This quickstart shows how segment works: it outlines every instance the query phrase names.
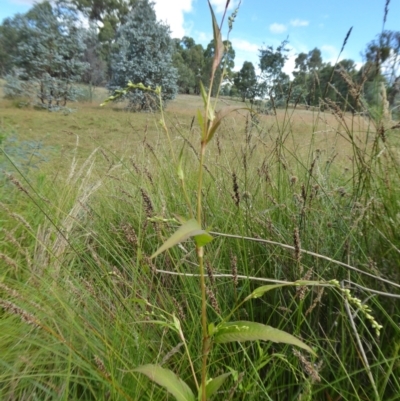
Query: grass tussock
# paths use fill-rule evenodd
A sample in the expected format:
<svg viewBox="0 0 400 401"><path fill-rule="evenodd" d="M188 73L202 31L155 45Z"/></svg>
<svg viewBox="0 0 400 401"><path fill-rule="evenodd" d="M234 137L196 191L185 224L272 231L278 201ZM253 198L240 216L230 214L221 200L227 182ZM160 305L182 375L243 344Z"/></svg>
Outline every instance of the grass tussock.
<svg viewBox="0 0 400 401"><path fill-rule="evenodd" d="M237 112L223 122L216 141L209 146L204 167L203 220L215 236L206 253L208 318L212 323L228 312L264 281L339 280L343 289L304 286L277 289L241 306L235 313L237 320L252 320L291 332L313 346L318 355L316 359L290 347L265 342L221 345L211 351L209 373L212 378L229 365L235 372L214 399L279 400L395 400L399 393L399 298L399 187L398 129L383 121L378 123L331 108L325 112L277 110L277 116L260 116L254 125L246 112ZM90 104L74 115L61 116L31 111L38 127L53 127L49 145L57 144L49 162L43 162L40 172L16 170L17 160L1 156L8 164L2 180L1 229L0 335L1 339L0 398L4 400L106 399L119 400L165 399L165 393L133 370L139 365L155 362L177 373L195 389L191 370L201 371L201 359L194 359L191 367L182 339L170 326L173 314L180 320L189 352L196 356L201 330L198 313L201 297L197 274L197 260L189 240L152 260L149 256L176 230L180 216L188 215L187 204L170 150L169 143L151 116L131 115L108 109L101 113ZM167 121L177 158L181 148L187 198L194 204L197 179L199 132L192 120L196 101L190 104L182 97L168 110ZM27 137L25 110L3 109L3 131L13 127ZM79 143L56 127L52 118L64 118L79 131ZM89 140L95 132L97 141Z"/></svg>

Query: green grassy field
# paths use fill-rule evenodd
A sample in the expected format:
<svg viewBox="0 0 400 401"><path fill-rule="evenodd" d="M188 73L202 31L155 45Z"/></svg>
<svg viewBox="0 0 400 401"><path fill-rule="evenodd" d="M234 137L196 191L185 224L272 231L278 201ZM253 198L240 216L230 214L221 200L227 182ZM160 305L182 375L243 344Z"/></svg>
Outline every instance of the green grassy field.
<svg viewBox="0 0 400 401"><path fill-rule="evenodd" d="M201 371L200 291L197 258L190 239L151 260L150 255L177 229L179 217L189 217L188 203L195 208L201 138L195 113L203 105L200 97L182 95L168 105L165 114L170 143L156 113L126 113L121 105L98 106L107 93L98 89L96 103L76 103L76 111L67 115L16 107L15 103L0 100L0 125L2 140L0 191L0 399L5 400L157 400L174 399L134 370L140 364L157 363L176 372L192 389L196 388L181 336L173 329L172 314L180 320L195 372ZM252 118L246 109L231 113L222 123L205 155L202 222L215 238L206 248L209 321L217 323L253 290L271 280L338 280L345 289L372 309L370 313L382 327L379 338L369 318L336 287L304 286L278 288L244 304L235 313L236 320L249 320L267 324L296 335L315 350L317 358L290 346L271 342L233 343L214 346L210 354L209 377L232 370L232 374L213 400L400 400L399 262L400 238L398 229L400 216L399 131L394 122L379 122L345 114L290 109L277 111L277 115L256 115ZM186 196L177 173L180 153ZM231 99L221 99L219 107L241 104Z"/></svg>

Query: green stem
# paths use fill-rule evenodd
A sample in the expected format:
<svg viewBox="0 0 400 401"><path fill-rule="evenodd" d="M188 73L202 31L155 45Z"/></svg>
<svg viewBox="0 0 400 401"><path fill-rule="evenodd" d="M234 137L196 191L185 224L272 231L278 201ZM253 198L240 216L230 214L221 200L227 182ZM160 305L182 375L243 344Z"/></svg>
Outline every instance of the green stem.
<svg viewBox="0 0 400 401"><path fill-rule="evenodd" d="M203 172L203 168L206 146L205 142L202 142L201 147L200 161L199 172L198 184L197 199L197 220L200 226L202 226L202 192Z"/></svg>
<svg viewBox="0 0 400 401"><path fill-rule="evenodd" d="M196 247L197 254L199 263L199 267L202 304L201 309L202 333L202 359L201 382L201 387L202 401L206 401L207 360L209 351L210 341L208 336L206 302L206 292L204 268L204 247ZM202 142L201 149L198 184L197 203L197 219L199 224L202 225L202 192L203 170L204 157L206 146L205 142Z"/></svg>
<svg viewBox="0 0 400 401"><path fill-rule="evenodd" d="M202 401L206 401L206 391L207 369L207 361L210 348L210 339L208 335L207 323L206 306L206 291L204 269L204 247L197 247L197 253L199 262L200 270L200 281L201 287L202 305L201 310L202 332L202 359L201 382L201 387Z"/></svg>
<svg viewBox="0 0 400 401"><path fill-rule="evenodd" d="M206 297L206 290L204 268L204 248L196 245L196 249L199 263L200 273L200 279L202 303L201 310L202 332L202 359L201 382L201 401L207 401L206 392L207 368L207 363L208 355L210 350L211 342L208 332L207 322ZM202 226L202 195L203 173L204 158L208 139L209 129L211 121L209 121L209 110L211 103L211 95L215 72L216 71L212 70L208 95L205 111L203 131L201 146L201 150L199 168L199 172L197 198L197 220L200 226Z"/></svg>

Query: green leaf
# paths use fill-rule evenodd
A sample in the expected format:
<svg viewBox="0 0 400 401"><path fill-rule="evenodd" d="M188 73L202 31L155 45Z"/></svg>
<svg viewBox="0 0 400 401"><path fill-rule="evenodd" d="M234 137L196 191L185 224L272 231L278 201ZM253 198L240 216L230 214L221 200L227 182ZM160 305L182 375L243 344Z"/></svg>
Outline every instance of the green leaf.
<svg viewBox="0 0 400 401"><path fill-rule="evenodd" d="M210 234L205 231L203 232L205 233L198 235L194 236L195 241L198 247L201 247L205 245L213 240L213 238Z"/></svg>
<svg viewBox="0 0 400 401"><path fill-rule="evenodd" d="M181 151L180 150L179 161L177 171L178 178L182 181L184 180L184 174L182 166L183 152L185 145L183 145Z"/></svg>
<svg viewBox="0 0 400 401"><path fill-rule="evenodd" d="M185 342L185 340L184 333L183 333L179 319L178 320L174 314L173 316L174 326L179 334L180 337L183 342Z"/></svg>
<svg viewBox="0 0 400 401"><path fill-rule="evenodd" d="M130 301L135 303L147 305L150 305L148 301L146 300L145 300L138 298L134 297L130 299Z"/></svg>
<svg viewBox="0 0 400 401"><path fill-rule="evenodd" d="M265 294L267 292L274 289L283 287L293 285L293 283L290 283L286 284L280 284L268 285L262 286L254 290L251 294L246 297L245 301L255 298L258 298Z"/></svg>
<svg viewBox="0 0 400 401"><path fill-rule="evenodd" d="M203 102L205 107L206 107L207 103L207 94L203 84L202 81L199 81L201 95L202 95Z"/></svg>
<svg viewBox="0 0 400 401"><path fill-rule="evenodd" d="M208 97L205 89L202 82L200 80L200 89L203 100L204 106L208 111L208 116L207 116L209 121L213 121L215 119L215 115L214 110L211 104L210 103L207 108L207 104L208 100L207 102Z"/></svg>
<svg viewBox="0 0 400 401"><path fill-rule="evenodd" d="M166 250L174 246L190 237L194 237L196 242L198 246L203 246L214 238L204 230L201 227L195 219L190 219L184 223L151 257L151 259L155 257Z"/></svg>
<svg viewBox="0 0 400 401"><path fill-rule="evenodd" d="M206 385L206 399L209 399L212 395L216 394L216 393L223 384L227 378L232 374L230 372L221 375L215 378L208 381ZM200 387L198 399L200 401L202 396L201 387Z"/></svg>
<svg viewBox="0 0 400 401"><path fill-rule="evenodd" d="M215 327L214 323L210 323L208 326L208 333L210 336L214 336L213 335L215 331Z"/></svg>
<svg viewBox="0 0 400 401"><path fill-rule="evenodd" d="M254 292L250 295L251 297L252 298L258 298L265 294L267 292L274 289L279 288L290 285L291 284L276 284L274 285L267 285L260 287L253 291Z"/></svg>
<svg viewBox="0 0 400 401"><path fill-rule="evenodd" d="M207 143L212 139L216 131L220 125L223 119L224 118L229 114L234 111L243 110L251 110L248 108L241 107L235 106L228 106L221 109L221 110L217 112L215 117L212 121L212 124L208 133L207 139Z"/></svg>
<svg viewBox="0 0 400 401"><path fill-rule="evenodd" d="M265 294L267 292L274 289L281 288L287 286L306 286L319 285L322 283L318 281L315 281L299 280L299 281L285 283L269 285L262 286L254 290L250 295L246 297L244 301L247 301L254 298L258 298Z"/></svg>
<svg viewBox="0 0 400 401"><path fill-rule="evenodd" d="M151 380L159 385L163 387L179 401L194 401L195 398L193 393L187 384L174 373L157 365L147 364L149 365L142 365L132 371L144 374Z"/></svg>
<svg viewBox="0 0 400 401"><path fill-rule="evenodd" d="M214 335L214 342L217 343L240 342L260 340L269 341L293 345L297 346L315 355L314 351L302 341L290 334L275 328L255 322L241 321L224 323L217 326Z"/></svg>
<svg viewBox="0 0 400 401"><path fill-rule="evenodd" d="M224 54L225 48L222 39L221 32L216 19L213 9L211 5L210 0L208 0L208 2L210 10L212 17L213 28L213 32L215 48L214 61L213 59L212 71L215 72L221 62L222 59Z"/></svg>
<svg viewBox="0 0 400 401"><path fill-rule="evenodd" d="M204 127L204 122L203 115L201 111L202 110L197 110L197 117L199 125L202 129L203 131Z"/></svg>

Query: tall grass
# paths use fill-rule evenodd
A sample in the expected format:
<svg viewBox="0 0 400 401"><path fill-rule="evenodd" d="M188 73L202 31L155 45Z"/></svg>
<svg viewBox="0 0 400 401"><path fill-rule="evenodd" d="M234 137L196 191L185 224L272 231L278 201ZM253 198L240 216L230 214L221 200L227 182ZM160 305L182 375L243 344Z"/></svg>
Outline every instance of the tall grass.
<svg viewBox="0 0 400 401"><path fill-rule="evenodd" d="M294 334L316 349L317 359L289 346L267 342L231 343L211 349L208 359L209 378L231 370L232 374L213 398L217 400L398 400L400 391L399 266L400 238L397 228L400 214L398 141L396 124L382 119L372 120L349 114L328 103L324 111L278 110L274 117L261 118L239 110L222 122L214 140L206 149L203 174L201 220L216 239L207 245L204 263L208 322L216 322L261 284L303 280L339 280L343 290L316 286L281 287L240 306L234 313L236 320L257 321ZM195 390L189 354L196 374L202 370L200 311L202 294L199 284L197 255L189 241L169 249L156 259L149 258L178 227L180 216L188 216L188 203L196 204L198 162L201 157L198 128L183 114L179 120L172 113L166 116L171 139L169 143L161 127L149 133L147 125L132 153L99 146L88 155L87 146L71 151L69 168L57 175L21 171L16 155L2 156L7 173L1 183L0 230L0 399L5 400L148 400L165 400L166 393L134 370L139 365L153 363L174 371ZM170 152L171 146L179 152L183 147L181 167L185 174L186 196ZM170 325L173 314L180 319L188 349ZM378 338L373 318L383 327Z"/></svg>

